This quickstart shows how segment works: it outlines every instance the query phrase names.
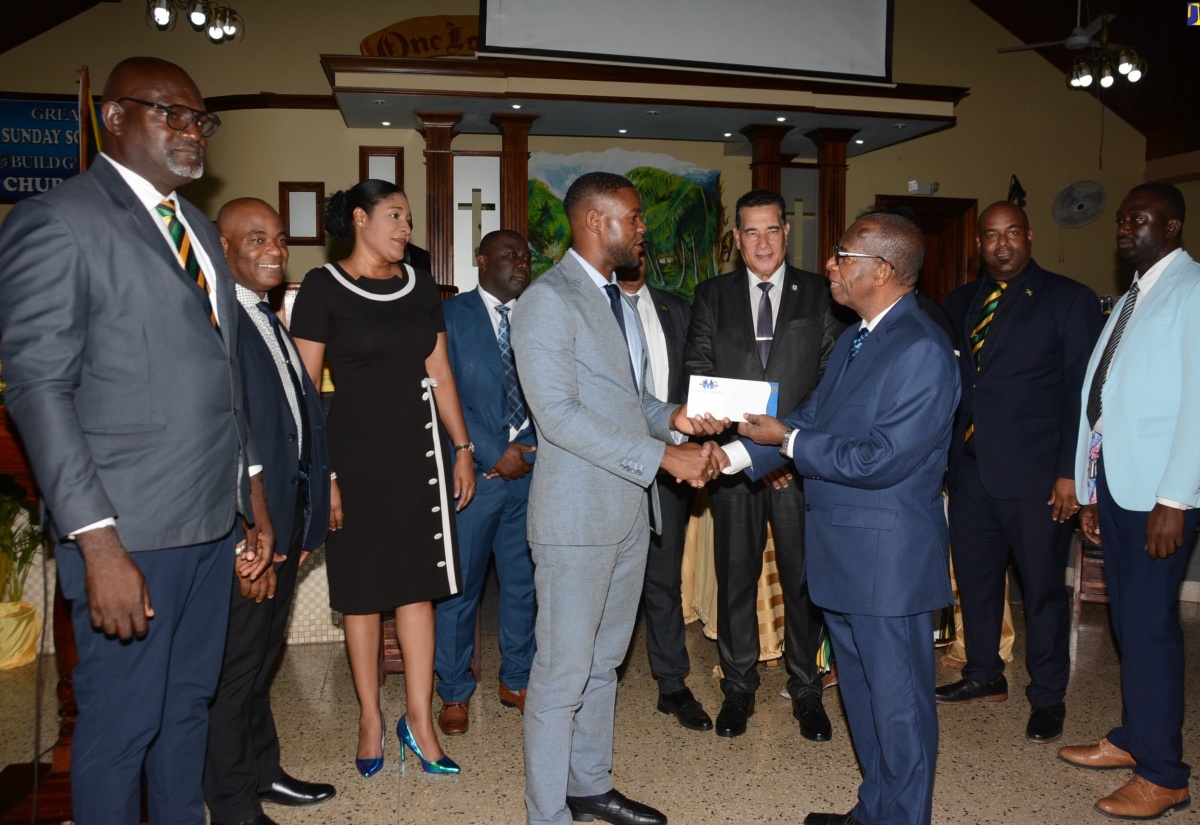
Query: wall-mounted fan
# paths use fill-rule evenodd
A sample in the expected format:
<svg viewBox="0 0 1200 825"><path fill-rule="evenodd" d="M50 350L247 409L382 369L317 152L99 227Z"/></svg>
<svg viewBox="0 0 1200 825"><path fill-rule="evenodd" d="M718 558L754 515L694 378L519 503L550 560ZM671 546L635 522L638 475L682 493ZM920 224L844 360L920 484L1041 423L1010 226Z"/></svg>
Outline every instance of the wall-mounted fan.
<svg viewBox="0 0 1200 825"><path fill-rule="evenodd" d="M1089 224L1102 214L1107 202L1107 193L1102 184L1093 180L1080 180L1068 184L1058 193L1051 207L1052 216L1059 225L1066 228L1077 228Z"/></svg>

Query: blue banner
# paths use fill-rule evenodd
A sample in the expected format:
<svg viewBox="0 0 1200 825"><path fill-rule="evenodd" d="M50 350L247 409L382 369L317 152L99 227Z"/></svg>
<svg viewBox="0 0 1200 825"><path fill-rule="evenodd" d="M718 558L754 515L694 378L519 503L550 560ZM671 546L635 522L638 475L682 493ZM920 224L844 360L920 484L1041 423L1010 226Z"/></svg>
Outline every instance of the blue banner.
<svg viewBox="0 0 1200 825"><path fill-rule="evenodd" d="M12 202L47 191L79 171L79 136L77 106L73 100L22 100L0 99L0 202Z"/></svg>

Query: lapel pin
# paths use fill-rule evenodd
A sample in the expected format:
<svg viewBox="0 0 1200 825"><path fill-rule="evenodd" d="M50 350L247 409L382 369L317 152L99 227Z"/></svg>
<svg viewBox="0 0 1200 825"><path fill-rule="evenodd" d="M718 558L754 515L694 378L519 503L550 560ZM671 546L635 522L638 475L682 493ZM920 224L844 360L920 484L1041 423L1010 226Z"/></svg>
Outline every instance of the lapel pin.
<svg viewBox="0 0 1200 825"><path fill-rule="evenodd" d="M1033 291L1032 290L1027 288L1024 293L1028 296L1032 296L1033 295Z"/></svg>
<svg viewBox="0 0 1200 825"><path fill-rule="evenodd" d="M796 284L792 284L791 286L791 290L793 291L797 291L798 290L798 286Z"/></svg>

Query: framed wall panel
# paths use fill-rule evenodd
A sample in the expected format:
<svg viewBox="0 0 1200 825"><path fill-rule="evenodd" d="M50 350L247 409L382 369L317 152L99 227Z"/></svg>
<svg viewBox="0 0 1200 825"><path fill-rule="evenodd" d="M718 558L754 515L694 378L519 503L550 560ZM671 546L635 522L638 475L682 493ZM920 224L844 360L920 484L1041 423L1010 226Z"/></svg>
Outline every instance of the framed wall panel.
<svg viewBox="0 0 1200 825"><path fill-rule="evenodd" d="M376 179L385 180L403 189L403 147L373 146L359 146L359 180Z"/></svg>
<svg viewBox="0 0 1200 825"><path fill-rule="evenodd" d="M323 182L288 182L280 181L279 186L278 209L291 245L325 245L325 232L323 224L323 217L325 190Z"/></svg>

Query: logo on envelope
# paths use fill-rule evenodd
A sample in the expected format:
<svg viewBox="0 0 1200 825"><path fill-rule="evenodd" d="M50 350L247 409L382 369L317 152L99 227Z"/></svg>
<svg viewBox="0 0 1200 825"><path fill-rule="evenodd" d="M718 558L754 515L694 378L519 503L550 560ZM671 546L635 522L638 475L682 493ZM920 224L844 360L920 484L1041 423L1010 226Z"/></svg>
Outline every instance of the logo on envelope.
<svg viewBox="0 0 1200 825"><path fill-rule="evenodd" d="M700 384L701 388L708 390L716 389L718 385L716 381L712 379L703 379Z"/></svg>

